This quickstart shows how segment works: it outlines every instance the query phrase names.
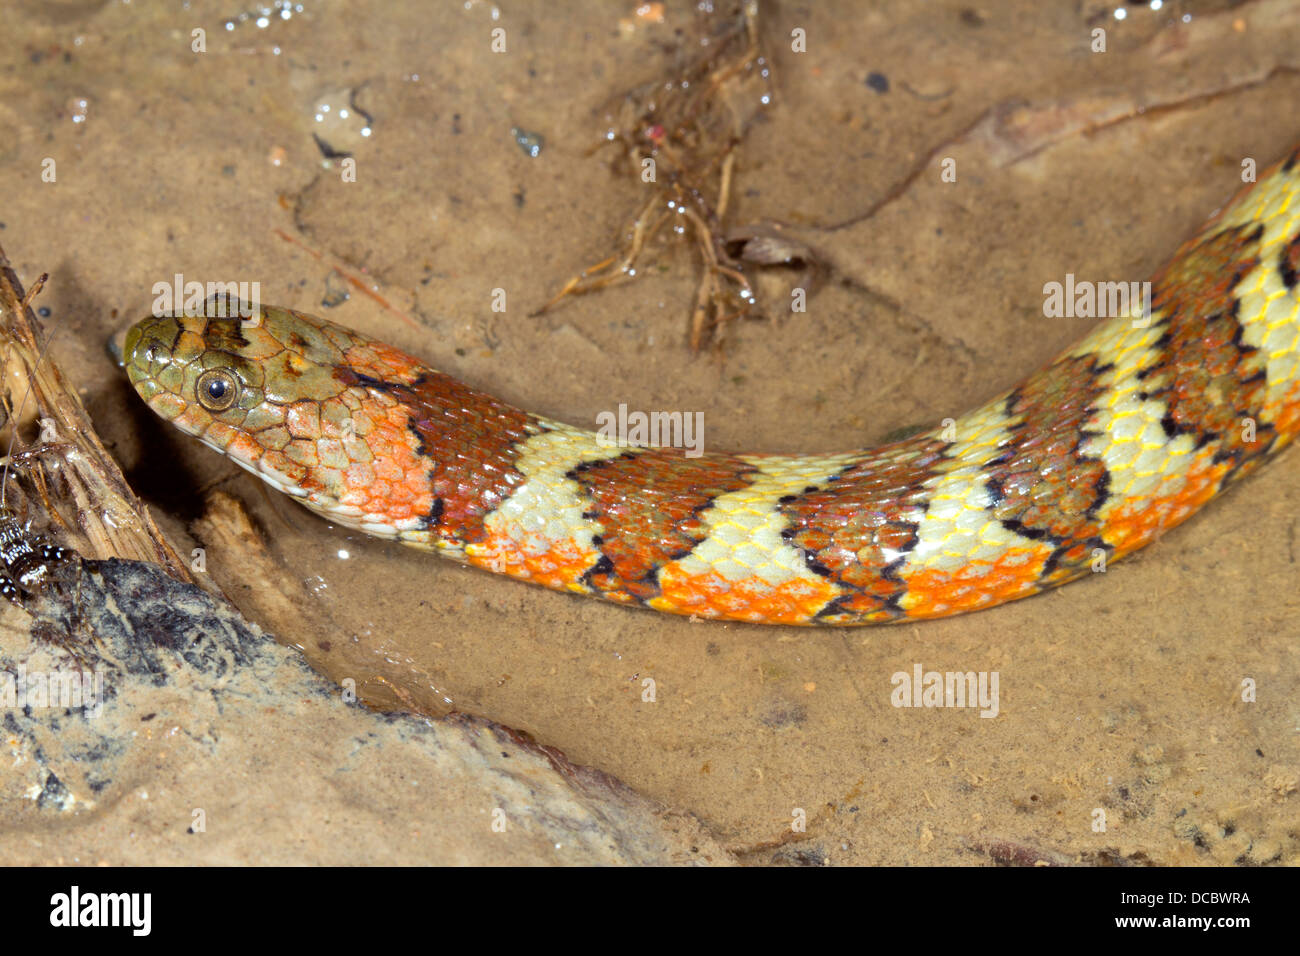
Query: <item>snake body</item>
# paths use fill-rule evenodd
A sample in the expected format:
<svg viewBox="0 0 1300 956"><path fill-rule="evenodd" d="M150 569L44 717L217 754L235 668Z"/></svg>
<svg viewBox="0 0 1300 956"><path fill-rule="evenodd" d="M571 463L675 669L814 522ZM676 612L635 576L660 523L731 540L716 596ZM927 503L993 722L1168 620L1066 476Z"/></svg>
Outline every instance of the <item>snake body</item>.
<svg viewBox="0 0 1300 956"><path fill-rule="evenodd" d="M708 453L695 458L673 448L613 447L593 433L517 409L356 331L288 309L265 307L250 322L215 315L146 317L129 331L123 355L131 384L156 413L334 522L552 588L680 614L762 623L852 625L947 616L1025 597L1103 568L1178 524L1290 441L1300 425L1300 158L1299 147L1242 191L1181 248L1153 280L1149 317L1114 316L1015 388L943 427L891 444L822 457Z"/></svg>

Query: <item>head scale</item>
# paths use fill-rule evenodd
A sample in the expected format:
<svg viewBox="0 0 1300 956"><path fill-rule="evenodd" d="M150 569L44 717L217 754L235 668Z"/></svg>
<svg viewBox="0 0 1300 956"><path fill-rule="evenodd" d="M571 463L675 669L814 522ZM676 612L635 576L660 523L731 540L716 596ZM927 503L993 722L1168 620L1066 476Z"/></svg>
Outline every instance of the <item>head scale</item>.
<svg viewBox="0 0 1300 956"><path fill-rule="evenodd" d="M208 308L205 315L147 316L128 331L124 344L123 363L132 386L159 416L280 486L297 477L278 468L269 473L263 459L268 448L274 448L292 407L338 397L347 387L338 372L346 366L345 351L356 343L353 334L284 309L264 307L248 320L221 308Z"/></svg>
<svg viewBox="0 0 1300 956"><path fill-rule="evenodd" d="M430 464L418 454L421 438L411 426L414 412L409 386L432 373L408 355L335 324L282 308L260 306L248 320L209 303L206 316L168 315L147 317L128 330L123 347L123 364L134 389L158 415L310 507L344 524L369 524L401 530L421 523L431 506L425 473ZM394 482L410 484L401 496L391 494ZM380 471L388 478L382 483L373 479Z"/></svg>

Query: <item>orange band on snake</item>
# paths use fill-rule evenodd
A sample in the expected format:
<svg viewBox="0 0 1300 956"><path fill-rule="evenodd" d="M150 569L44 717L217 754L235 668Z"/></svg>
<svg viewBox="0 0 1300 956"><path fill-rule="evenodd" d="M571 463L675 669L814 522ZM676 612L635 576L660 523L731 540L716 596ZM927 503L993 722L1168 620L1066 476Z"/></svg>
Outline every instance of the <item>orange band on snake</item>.
<svg viewBox="0 0 1300 956"><path fill-rule="evenodd" d="M393 348L342 327L295 311L267 307L249 323L223 317L149 317L131 328L124 359L132 385L155 412L332 521L549 587L673 613L760 623L850 625L939 617L996 605L1059 585L1124 556L1183 520L1291 440L1300 424L1300 158L1299 148L1240 193L1152 279L1151 313L1113 317L1022 384L944 427L889 445L828 456L688 455L679 449L613 447L595 434L513 408Z"/></svg>

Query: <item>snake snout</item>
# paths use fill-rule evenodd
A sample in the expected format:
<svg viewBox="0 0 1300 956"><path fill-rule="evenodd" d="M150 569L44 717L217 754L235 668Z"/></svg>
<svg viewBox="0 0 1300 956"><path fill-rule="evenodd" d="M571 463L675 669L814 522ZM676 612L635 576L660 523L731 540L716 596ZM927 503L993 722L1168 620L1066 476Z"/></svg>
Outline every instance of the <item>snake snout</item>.
<svg viewBox="0 0 1300 956"><path fill-rule="evenodd" d="M136 343L132 338L132 334L135 330L135 325L122 327L112 334L105 343L107 352L119 368L125 368L128 345L133 348Z"/></svg>
<svg viewBox="0 0 1300 956"><path fill-rule="evenodd" d="M175 318L149 316L139 321L118 336L121 343L120 363L129 373L136 372L142 375L156 371L155 364L169 360L180 330ZM110 352L114 348L110 342Z"/></svg>

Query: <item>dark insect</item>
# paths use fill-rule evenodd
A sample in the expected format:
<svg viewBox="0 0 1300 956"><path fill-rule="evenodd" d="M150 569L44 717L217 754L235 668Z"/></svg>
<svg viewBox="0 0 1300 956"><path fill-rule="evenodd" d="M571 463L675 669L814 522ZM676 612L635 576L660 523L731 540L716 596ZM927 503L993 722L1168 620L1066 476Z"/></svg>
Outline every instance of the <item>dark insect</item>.
<svg viewBox="0 0 1300 956"><path fill-rule="evenodd" d="M41 536L31 534L29 525L23 524L11 517L0 518L0 594L21 608L24 600L42 589L57 567L68 559L69 553L66 549L51 543Z"/></svg>
<svg viewBox="0 0 1300 956"><path fill-rule="evenodd" d="M45 339L29 372L25 375L27 387L15 413L8 393L0 394L0 425L8 425L10 433L0 472L0 594L21 608L25 601L44 589L58 568L77 554L49 541L44 535L32 532L30 519L21 522L7 505L11 465L39 454L39 450L15 451L19 430L16 423L23 421L23 413L33 392L32 381L54 338L53 333ZM22 301L24 307L39 291L48 276L42 275ZM7 375L12 352L4 356ZM27 314L34 327L38 327L27 309ZM42 447L53 447L49 442Z"/></svg>

